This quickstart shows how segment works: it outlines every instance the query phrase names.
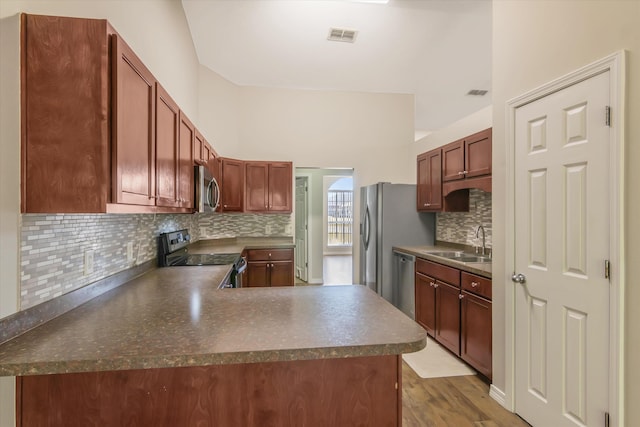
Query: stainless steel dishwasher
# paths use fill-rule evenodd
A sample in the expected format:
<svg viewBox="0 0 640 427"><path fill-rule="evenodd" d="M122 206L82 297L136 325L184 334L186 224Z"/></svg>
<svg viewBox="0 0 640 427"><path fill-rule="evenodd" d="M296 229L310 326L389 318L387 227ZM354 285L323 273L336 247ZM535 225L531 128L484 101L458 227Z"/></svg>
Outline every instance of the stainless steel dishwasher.
<svg viewBox="0 0 640 427"><path fill-rule="evenodd" d="M415 256L393 250L394 260L394 305L412 319L415 320Z"/></svg>

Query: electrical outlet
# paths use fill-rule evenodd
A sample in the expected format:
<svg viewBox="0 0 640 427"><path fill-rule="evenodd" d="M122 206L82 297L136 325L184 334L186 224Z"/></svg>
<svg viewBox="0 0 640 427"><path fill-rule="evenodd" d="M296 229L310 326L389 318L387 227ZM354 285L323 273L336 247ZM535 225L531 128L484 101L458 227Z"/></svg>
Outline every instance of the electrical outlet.
<svg viewBox="0 0 640 427"><path fill-rule="evenodd" d="M128 242L127 245L127 261L130 262L134 261L134 257L133 242Z"/></svg>
<svg viewBox="0 0 640 427"><path fill-rule="evenodd" d="M285 234L287 235L291 235L293 231L292 226L291 224L287 224L285 227Z"/></svg>
<svg viewBox="0 0 640 427"><path fill-rule="evenodd" d="M93 273L94 269L94 251L92 250L86 250L84 254L84 275L88 275Z"/></svg>
<svg viewBox="0 0 640 427"><path fill-rule="evenodd" d="M270 235L272 231L271 225L266 225L265 228L265 234Z"/></svg>
<svg viewBox="0 0 640 427"><path fill-rule="evenodd" d="M200 237L206 236L208 235L206 227L200 227Z"/></svg>

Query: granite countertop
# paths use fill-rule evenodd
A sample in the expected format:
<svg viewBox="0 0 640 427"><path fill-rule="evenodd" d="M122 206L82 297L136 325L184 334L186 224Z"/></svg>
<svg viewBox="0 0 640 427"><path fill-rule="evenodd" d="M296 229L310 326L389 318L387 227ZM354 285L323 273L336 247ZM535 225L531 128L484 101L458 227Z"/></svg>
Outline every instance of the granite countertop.
<svg viewBox="0 0 640 427"><path fill-rule="evenodd" d="M246 249L277 248L282 248L286 249L295 247L292 237L245 237L241 238L229 238L211 239L203 238L192 244L188 248L189 252L196 254L219 253L240 253Z"/></svg>
<svg viewBox="0 0 640 427"><path fill-rule="evenodd" d="M456 260L430 254L433 252L449 251L456 250L445 246L398 246L393 248L393 250L404 253L456 268L460 270L479 275L484 277L491 278L492 276L492 262L482 263L461 262Z"/></svg>
<svg viewBox="0 0 640 427"><path fill-rule="evenodd" d="M36 328L0 345L0 375L4 376L210 365L400 354L419 350L426 345L426 332L414 322L368 288L359 285L264 288L217 289L218 284L228 272L229 266L203 266L199 267L172 267L156 269L94 299Z"/></svg>

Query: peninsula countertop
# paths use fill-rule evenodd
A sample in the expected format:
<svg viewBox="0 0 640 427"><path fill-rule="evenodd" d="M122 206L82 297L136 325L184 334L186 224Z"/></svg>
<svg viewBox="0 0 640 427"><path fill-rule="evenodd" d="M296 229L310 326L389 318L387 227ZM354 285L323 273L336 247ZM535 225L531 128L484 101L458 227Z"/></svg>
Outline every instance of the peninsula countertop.
<svg viewBox="0 0 640 427"><path fill-rule="evenodd" d="M426 345L426 333L422 328L368 288L359 285L264 288L217 289L217 285L228 272L228 266L174 267L156 269L94 299L0 346L0 375L6 376L191 366L386 355L418 351Z"/></svg>

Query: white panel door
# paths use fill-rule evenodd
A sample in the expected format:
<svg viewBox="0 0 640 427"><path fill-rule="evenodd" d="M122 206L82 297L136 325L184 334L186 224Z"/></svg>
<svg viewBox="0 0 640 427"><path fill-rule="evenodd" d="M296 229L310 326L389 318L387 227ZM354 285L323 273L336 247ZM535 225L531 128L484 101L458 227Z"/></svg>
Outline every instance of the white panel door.
<svg viewBox="0 0 640 427"><path fill-rule="evenodd" d="M296 277L304 281L308 281L308 177L296 177L295 212L295 230L296 252L295 257Z"/></svg>
<svg viewBox="0 0 640 427"><path fill-rule="evenodd" d="M524 283L516 284L515 343L515 394L516 412L534 426L602 426L608 409L609 337L609 283L605 276L605 262L609 257L609 129L605 122L605 112L609 102L609 72L605 72L515 109L515 272L524 275Z"/></svg>

